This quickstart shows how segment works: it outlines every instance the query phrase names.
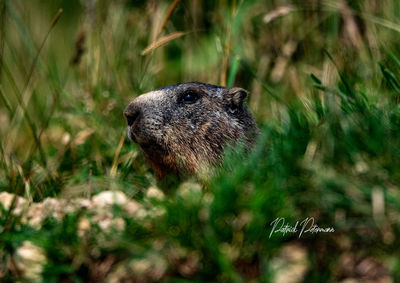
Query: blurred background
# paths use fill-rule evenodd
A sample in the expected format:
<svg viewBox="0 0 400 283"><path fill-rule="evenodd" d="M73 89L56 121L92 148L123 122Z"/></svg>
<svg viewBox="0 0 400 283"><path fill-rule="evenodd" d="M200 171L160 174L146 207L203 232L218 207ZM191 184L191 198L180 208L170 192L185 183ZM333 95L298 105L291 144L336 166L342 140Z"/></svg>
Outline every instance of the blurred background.
<svg viewBox="0 0 400 283"><path fill-rule="evenodd" d="M70 212L59 221L47 216L43 226L33 228L6 209L1 210L0 278L5 281L27 279L74 282L95 280L145 282L161 280L240 282L397 282L400 277L399 243L400 177L400 110L398 106L400 91L399 31L400 2L395 0L308 0L184 1L74 0L40 1L0 0L0 190L22 196L29 202L40 202L50 197L59 200L86 198L106 190L120 191L143 206L147 216L138 220L118 210L112 212L124 222L123 232L110 234L95 225L84 238L77 232L82 219L94 216L86 211ZM123 110L135 96L162 86L189 81L199 81L226 86L240 86L250 91L248 103L262 131L257 146L246 162L228 151L223 166L213 178L200 186L193 180L161 193L163 198L148 198L149 187L159 192L153 173L136 146L127 140ZM289 224L313 216L320 227L334 227L335 232L303 235L289 233L269 237L272 221L283 216ZM27 241L34 243L46 259L39 270L40 277L27 277L28 267L18 268L18 250ZM156 207L165 213L151 213Z"/></svg>

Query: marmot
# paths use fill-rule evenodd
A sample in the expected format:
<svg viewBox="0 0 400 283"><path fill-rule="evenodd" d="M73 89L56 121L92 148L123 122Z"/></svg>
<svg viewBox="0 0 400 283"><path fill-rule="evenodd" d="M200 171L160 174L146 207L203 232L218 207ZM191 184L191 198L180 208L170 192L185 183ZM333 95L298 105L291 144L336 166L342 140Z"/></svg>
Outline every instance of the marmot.
<svg viewBox="0 0 400 283"><path fill-rule="evenodd" d="M248 92L239 87L230 88L197 82L190 82L163 87L139 96L128 105L124 112L127 122L128 135L131 140L139 144L148 162L155 172L156 177L159 181L168 174L173 173L180 177L195 174L197 170L205 166L217 164L221 161L224 148L227 144L232 145L239 141L243 141L247 147L251 147L258 133L258 129L251 114L248 109L245 102Z"/></svg>

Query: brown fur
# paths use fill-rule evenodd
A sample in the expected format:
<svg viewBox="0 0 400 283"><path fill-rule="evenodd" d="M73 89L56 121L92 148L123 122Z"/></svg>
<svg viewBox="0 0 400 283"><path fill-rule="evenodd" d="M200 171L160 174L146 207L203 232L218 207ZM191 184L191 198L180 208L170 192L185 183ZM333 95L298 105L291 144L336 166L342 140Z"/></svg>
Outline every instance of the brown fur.
<svg viewBox="0 0 400 283"><path fill-rule="evenodd" d="M240 88L228 88L196 82L192 82L169 86L141 95L132 101L124 111L128 124L128 136L135 142L139 144L144 153L147 160L159 179L172 172L180 176L195 174L200 167L220 163L223 150L227 144L234 145L237 141L242 140L250 147L253 143L258 131L254 120L245 103L247 92Z"/></svg>

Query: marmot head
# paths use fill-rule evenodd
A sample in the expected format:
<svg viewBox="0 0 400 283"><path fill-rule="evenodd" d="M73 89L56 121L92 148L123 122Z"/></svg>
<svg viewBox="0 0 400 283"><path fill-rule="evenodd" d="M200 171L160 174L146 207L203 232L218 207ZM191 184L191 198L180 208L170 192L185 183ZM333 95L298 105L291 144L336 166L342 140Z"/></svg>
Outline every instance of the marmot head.
<svg viewBox="0 0 400 283"><path fill-rule="evenodd" d="M257 128L245 102L248 92L241 88L228 88L197 82L192 82L164 87L141 95L132 101L124 111L128 126L128 135L131 140L139 144L151 166L154 170L159 180L172 171L180 176L193 174L202 166L206 166L220 162L223 151L225 145L234 143L241 140L250 146L254 140L257 133Z"/></svg>

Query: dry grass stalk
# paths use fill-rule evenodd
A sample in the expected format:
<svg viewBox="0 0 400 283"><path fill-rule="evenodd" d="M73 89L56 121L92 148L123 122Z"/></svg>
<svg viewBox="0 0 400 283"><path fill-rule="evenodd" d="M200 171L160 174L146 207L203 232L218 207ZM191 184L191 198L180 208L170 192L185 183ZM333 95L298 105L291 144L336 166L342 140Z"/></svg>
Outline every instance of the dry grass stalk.
<svg viewBox="0 0 400 283"><path fill-rule="evenodd" d="M142 54L140 55L144 56L148 54L155 49L166 44L171 41L184 35L185 35L185 32L176 32L162 37L152 43L140 53Z"/></svg>
<svg viewBox="0 0 400 283"><path fill-rule="evenodd" d="M177 5L179 1L180 0L174 0L174 1L170 6L161 26L159 31L158 34L161 34L165 27L169 19Z"/></svg>

